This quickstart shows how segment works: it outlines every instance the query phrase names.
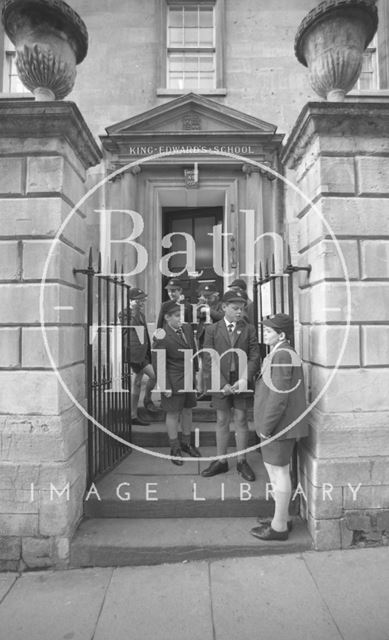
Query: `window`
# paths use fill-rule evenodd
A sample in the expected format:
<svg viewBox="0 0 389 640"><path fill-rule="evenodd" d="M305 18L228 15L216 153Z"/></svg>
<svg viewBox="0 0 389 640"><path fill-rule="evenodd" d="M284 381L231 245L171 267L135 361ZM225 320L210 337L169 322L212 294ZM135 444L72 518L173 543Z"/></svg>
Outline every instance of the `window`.
<svg viewBox="0 0 389 640"><path fill-rule="evenodd" d="M364 53L363 58L361 75L353 88L360 91L366 90L371 91L379 89L378 68L377 38L377 35L376 35Z"/></svg>
<svg viewBox="0 0 389 640"><path fill-rule="evenodd" d="M223 47L224 21L224 0L198 0L194 2L190 0L161 0L161 42L162 48L160 60L160 74L161 84L156 95L176 95L193 91L197 93L209 95L226 95L226 90L223 86Z"/></svg>
<svg viewBox="0 0 389 640"><path fill-rule="evenodd" d="M182 5L168 5L167 38L167 88L183 90L211 90L216 88L216 73L215 24L214 5L186 4Z"/></svg>
<svg viewBox="0 0 389 640"><path fill-rule="evenodd" d="M23 84L19 78L17 73L16 62L16 54L15 47L6 35L4 37L4 59L3 82L3 93L29 93L29 91Z"/></svg>

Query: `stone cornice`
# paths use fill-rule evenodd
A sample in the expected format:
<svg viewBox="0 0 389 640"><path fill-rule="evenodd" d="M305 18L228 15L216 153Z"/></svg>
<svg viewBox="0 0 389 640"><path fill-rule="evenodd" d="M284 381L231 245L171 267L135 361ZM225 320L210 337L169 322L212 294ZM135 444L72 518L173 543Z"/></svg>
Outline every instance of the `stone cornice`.
<svg viewBox="0 0 389 640"><path fill-rule="evenodd" d="M383 132L387 137L389 130L389 101L365 101L325 102L309 102L304 106L288 138L281 155L281 163L292 170L298 164L304 154L307 147L316 136L328 133L333 137L356 136L378 136Z"/></svg>
<svg viewBox="0 0 389 640"><path fill-rule="evenodd" d="M102 153L97 143L75 103L67 101L44 102L0 100L0 137L61 138L67 141L86 169L96 165L101 161Z"/></svg>

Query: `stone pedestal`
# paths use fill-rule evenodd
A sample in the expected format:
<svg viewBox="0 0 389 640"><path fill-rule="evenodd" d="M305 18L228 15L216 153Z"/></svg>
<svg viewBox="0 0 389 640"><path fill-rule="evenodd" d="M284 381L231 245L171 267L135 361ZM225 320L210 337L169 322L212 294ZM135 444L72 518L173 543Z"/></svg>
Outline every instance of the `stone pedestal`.
<svg viewBox="0 0 389 640"><path fill-rule="evenodd" d="M311 433L301 451L301 480L308 499L306 510L309 527L317 549L333 549L374 543L389 544L389 318L389 103L346 103L341 104L309 103L303 110L289 138L283 157L288 176L315 205L319 214L301 197L291 194L286 199L289 217L298 218L298 242L301 265L312 264L309 281L304 274L300 281L300 318L302 325L302 355L309 373L311 401L316 398L330 376L334 374L332 382L311 413ZM348 291L350 295L350 328L343 356L338 364L347 325Z"/></svg>
<svg viewBox="0 0 389 640"><path fill-rule="evenodd" d="M100 152L79 111L73 103L45 103L0 101L0 358L0 569L11 570L66 564L69 539L82 514L82 499L86 478L86 425L82 415L62 388L46 354L40 324L39 304L40 286L48 251L59 227L74 206L86 192L86 170L100 161ZM85 208L80 208L64 229L49 266L45 288L45 318L48 342L56 365L68 388L81 403L85 402L84 327L85 310L84 289L85 282L73 275L73 268L84 268L87 261L86 252L90 242L87 233Z"/></svg>

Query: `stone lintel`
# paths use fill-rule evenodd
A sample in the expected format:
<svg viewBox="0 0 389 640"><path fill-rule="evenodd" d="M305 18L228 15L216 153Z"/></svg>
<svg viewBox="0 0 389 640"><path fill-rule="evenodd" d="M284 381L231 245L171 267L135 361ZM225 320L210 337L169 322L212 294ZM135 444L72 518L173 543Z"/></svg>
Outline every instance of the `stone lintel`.
<svg viewBox="0 0 389 640"><path fill-rule="evenodd" d="M99 147L75 103L68 101L45 102L13 101L0 101L1 138L13 137L21 139L26 138L61 138L65 139L80 159L85 169L92 167L101 161L102 155Z"/></svg>
<svg viewBox="0 0 389 640"><path fill-rule="evenodd" d="M389 107L389 97L384 101L370 101L320 102L308 102L303 108L289 136L281 156L281 163L291 169L295 169L303 159L308 146L316 136L322 135L336 139L347 136L358 137L375 137L379 136L388 137Z"/></svg>

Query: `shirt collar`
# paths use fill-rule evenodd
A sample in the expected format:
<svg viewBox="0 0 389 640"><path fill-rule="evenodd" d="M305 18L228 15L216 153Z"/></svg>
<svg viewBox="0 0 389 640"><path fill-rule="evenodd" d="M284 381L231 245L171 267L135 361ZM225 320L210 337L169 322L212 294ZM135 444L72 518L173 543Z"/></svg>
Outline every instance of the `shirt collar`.
<svg viewBox="0 0 389 640"><path fill-rule="evenodd" d="M228 326L232 324L234 329L235 329L237 322L233 322L229 321L224 317L224 319L227 329L228 327Z"/></svg>

